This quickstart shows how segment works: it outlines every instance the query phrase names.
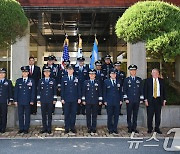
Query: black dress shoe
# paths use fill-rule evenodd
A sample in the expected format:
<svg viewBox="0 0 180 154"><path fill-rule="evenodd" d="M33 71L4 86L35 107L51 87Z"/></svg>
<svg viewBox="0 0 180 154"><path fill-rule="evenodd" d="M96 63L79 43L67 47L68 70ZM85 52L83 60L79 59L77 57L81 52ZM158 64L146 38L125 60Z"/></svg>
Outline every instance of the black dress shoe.
<svg viewBox="0 0 180 154"><path fill-rule="evenodd" d="M132 130L130 129L128 129L128 133L132 133Z"/></svg>
<svg viewBox="0 0 180 154"><path fill-rule="evenodd" d="M0 132L3 133L7 132L5 130L1 130Z"/></svg>
<svg viewBox="0 0 180 154"><path fill-rule="evenodd" d="M109 134L112 134L113 132L114 131L109 131Z"/></svg>
<svg viewBox="0 0 180 154"><path fill-rule="evenodd" d="M131 131L137 133L138 133L140 132L136 129L134 130Z"/></svg>
<svg viewBox="0 0 180 154"><path fill-rule="evenodd" d="M24 131L23 130L19 130L18 133L19 134L23 133Z"/></svg>
<svg viewBox="0 0 180 154"><path fill-rule="evenodd" d="M87 129L89 130L86 132L91 133L91 129Z"/></svg>
<svg viewBox="0 0 180 154"><path fill-rule="evenodd" d="M120 113L118 114L121 116L124 114Z"/></svg>
<svg viewBox="0 0 180 154"><path fill-rule="evenodd" d="M147 133L150 134L152 133L152 130L148 130Z"/></svg>
<svg viewBox="0 0 180 154"><path fill-rule="evenodd" d="M76 129L71 129L70 131L73 133L77 133Z"/></svg>
<svg viewBox="0 0 180 154"><path fill-rule="evenodd" d="M102 115L100 111L98 114L98 115Z"/></svg>
<svg viewBox="0 0 180 154"><path fill-rule="evenodd" d="M112 132L117 135L118 133L118 131L116 130Z"/></svg>
<svg viewBox="0 0 180 154"><path fill-rule="evenodd" d="M96 133L96 129L94 129L93 128L92 133Z"/></svg>
<svg viewBox="0 0 180 154"><path fill-rule="evenodd" d="M42 130L38 133L42 134L47 132L47 130Z"/></svg>
<svg viewBox="0 0 180 154"><path fill-rule="evenodd" d="M67 129L65 129L65 134L69 133L69 130Z"/></svg>
<svg viewBox="0 0 180 154"><path fill-rule="evenodd" d="M28 134L30 132L28 130L24 130L24 134Z"/></svg>
<svg viewBox="0 0 180 154"><path fill-rule="evenodd" d="M51 134L52 133L50 129L49 131L46 132L49 134Z"/></svg>
<svg viewBox="0 0 180 154"><path fill-rule="evenodd" d="M163 133L159 130L155 130L155 132L159 133L157 134L161 134Z"/></svg>

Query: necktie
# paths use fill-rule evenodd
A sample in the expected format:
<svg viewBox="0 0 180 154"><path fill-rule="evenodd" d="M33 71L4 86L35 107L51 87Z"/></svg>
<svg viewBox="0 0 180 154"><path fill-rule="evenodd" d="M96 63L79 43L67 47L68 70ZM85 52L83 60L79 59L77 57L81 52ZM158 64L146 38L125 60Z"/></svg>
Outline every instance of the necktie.
<svg viewBox="0 0 180 154"><path fill-rule="evenodd" d="M154 83L154 88L153 91L154 89L153 97L156 98L157 98L157 80L155 78Z"/></svg>
<svg viewBox="0 0 180 154"><path fill-rule="evenodd" d="M24 79L23 82L26 83L26 79Z"/></svg>
<svg viewBox="0 0 180 154"><path fill-rule="evenodd" d="M2 84L3 83L2 79L0 83Z"/></svg>
<svg viewBox="0 0 180 154"><path fill-rule="evenodd" d="M113 86L115 86L115 80L113 80Z"/></svg>
<svg viewBox="0 0 180 154"><path fill-rule="evenodd" d="M94 82L92 79L91 81L92 85Z"/></svg>
<svg viewBox="0 0 180 154"><path fill-rule="evenodd" d="M32 75L32 66L30 66L30 75Z"/></svg>
<svg viewBox="0 0 180 154"><path fill-rule="evenodd" d="M48 83L48 79L46 79L46 83Z"/></svg>
<svg viewBox="0 0 180 154"><path fill-rule="evenodd" d="M70 75L70 81L72 81L72 77Z"/></svg>

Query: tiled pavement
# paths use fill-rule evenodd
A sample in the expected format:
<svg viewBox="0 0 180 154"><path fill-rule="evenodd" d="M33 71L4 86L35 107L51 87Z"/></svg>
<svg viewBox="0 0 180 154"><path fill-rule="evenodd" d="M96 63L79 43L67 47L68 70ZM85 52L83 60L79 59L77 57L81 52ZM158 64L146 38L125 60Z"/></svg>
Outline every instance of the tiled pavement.
<svg viewBox="0 0 180 154"><path fill-rule="evenodd" d="M1 132L0 137L0 139L15 139L19 138L26 139L43 138L41 139L50 138L59 138L78 137L80 138L85 137L106 137L125 137L127 138L131 136L132 135L127 132L127 128L124 126L119 127L118 129L119 133L118 135L112 134L110 135L107 130L107 127L105 126L101 126L97 128L97 133L95 134L91 134L87 133L87 128L84 126L78 126L76 127L77 133L75 134L70 133L65 135L63 125L62 127L58 126L53 126L52 133L53 134L40 134L39 131L41 130L41 126L31 127L28 134L18 134L18 128L12 129L7 129L7 131L6 132L2 134ZM147 128L139 127L138 128L139 132L140 132L139 134L135 134L134 137L144 137L149 138L153 135L147 133ZM156 137L163 138L167 136L171 137L166 133L171 129L169 128L161 128L161 131L164 133L160 135L158 133Z"/></svg>

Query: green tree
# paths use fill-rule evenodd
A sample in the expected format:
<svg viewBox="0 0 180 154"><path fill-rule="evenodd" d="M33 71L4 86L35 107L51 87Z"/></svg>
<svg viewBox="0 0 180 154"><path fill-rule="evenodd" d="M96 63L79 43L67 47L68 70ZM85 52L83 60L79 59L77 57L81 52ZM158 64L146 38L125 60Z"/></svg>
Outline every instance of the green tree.
<svg viewBox="0 0 180 154"><path fill-rule="evenodd" d="M161 58L165 61L169 60L170 58L174 58L175 56L180 55L180 9L176 6L165 2L155 1L146 1L142 2L138 2L136 3L132 6L128 8L122 16L118 20L115 27L117 36L127 42L134 43L138 43L136 42L142 41L146 43L147 54L156 58Z"/></svg>
<svg viewBox="0 0 180 154"><path fill-rule="evenodd" d="M17 38L20 38L25 35L27 26L28 24L28 20L22 8L19 3L15 0L0 0L0 48L5 47L7 47L14 43L15 43Z"/></svg>

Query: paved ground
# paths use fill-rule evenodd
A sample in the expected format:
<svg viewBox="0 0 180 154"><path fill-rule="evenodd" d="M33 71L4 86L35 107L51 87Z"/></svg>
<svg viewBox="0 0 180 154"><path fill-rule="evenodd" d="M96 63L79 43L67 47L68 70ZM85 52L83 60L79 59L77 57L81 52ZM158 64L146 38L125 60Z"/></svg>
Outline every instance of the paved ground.
<svg viewBox="0 0 180 154"><path fill-rule="evenodd" d="M76 126L77 132L76 134L68 133L70 134L65 134L64 132L64 128L59 126L54 126L52 132L52 134L39 134L39 132L41 129L42 128L38 126L34 127L31 127L29 133L30 134L18 134L18 128L14 129L7 129L7 132L0 134L0 139L6 139L10 138L13 139L22 138L26 139L31 138L59 138L78 137L126 137L126 138L131 136L132 135L127 132L127 128L125 126L121 127L118 128L119 132L119 134L117 135L109 134L106 126L102 126L97 128L97 133L95 134L91 134L87 133L87 128L84 126ZM135 134L135 136L140 137L147 137L147 138L152 136L152 134L148 134L147 131L147 129L142 127L139 127L138 129L140 133L139 134ZM156 135L159 137L163 138L167 136L167 132L171 129L169 128L161 128L161 129L163 133L162 135Z"/></svg>
<svg viewBox="0 0 180 154"><path fill-rule="evenodd" d="M140 141L142 141L136 150L134 147L131 150L129 141L131 141L130 139L120 138L66 138L68 139L62 138L64 139L45 139L47 140L41 139L13 139L7 140L9 139L1 140L0 143L0 153L3 154L7 154L11 153L16 154L34 154L32 153L39 154L59 154L57 153L64 154L111 154L137 154L135 153L142 154L163 154L165 153L172 154L176 152L168 152L164 150L163 145L164 140L160 138L159 143L155 141L151 142L152 145L157 145L159 146L149 147L144 145L151 144L149 143L145 143L148 142L144 139Z"/></svg>

